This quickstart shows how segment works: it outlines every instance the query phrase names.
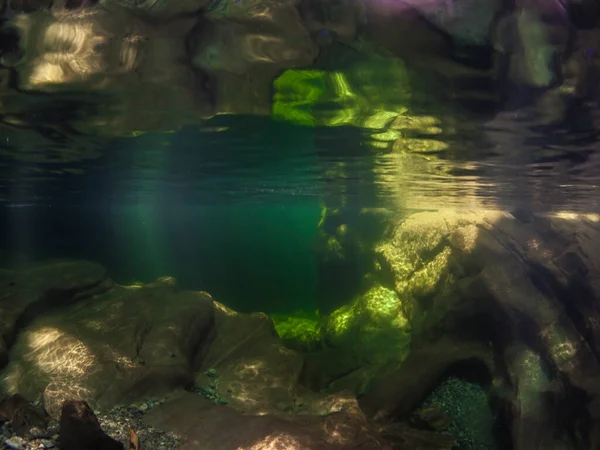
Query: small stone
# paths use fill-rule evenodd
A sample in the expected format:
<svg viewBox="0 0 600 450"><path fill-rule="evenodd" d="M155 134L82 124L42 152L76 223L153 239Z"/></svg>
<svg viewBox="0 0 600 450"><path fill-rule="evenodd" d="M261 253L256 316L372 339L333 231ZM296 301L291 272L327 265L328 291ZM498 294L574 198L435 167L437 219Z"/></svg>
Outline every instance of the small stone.
<svg viewBox="0 0 600 450"><path fill-rule="evenodd" d="M17 436L14 436L4 441L4 445L11 449L18 450L22 449L25 444L25 440Z"/></svg>
<svg viewBox="0 0 600 450"><path fill-rule="evenodd" d="M49 449L53 448L55 447L55 443L53 441L45 439L42 439L41 442L42 447L40 448Z"/></svg>
<svg viewBox="0 0 600 450"><path fill-rule="evenodd" d="M38 427L32 427L31 429L30 427L29 433L33 439L38 438L49 436L48 435L48 433L44 430Z"/></svg>
<svg viewBox="0 0 600 450"><path fill-rule="evenodd" d="M59 428L59 424L58 422L54 420L50 420L48 424L47 429L49 435L53 435L58 434Z"/></svg>
<svg viewBox="0 0 600 450"><path fill-rule="evenodd" d="M144 412L148 410L149 408L147 404L145 403L141 403L138 408L140 411Z"/></svg>
<svg viewBox="0 0 600 450"><path fill-rule="evenodd" d="M206 373L207 376L213 378L217 377L217 373L216 370L211 368Z"/></svg>

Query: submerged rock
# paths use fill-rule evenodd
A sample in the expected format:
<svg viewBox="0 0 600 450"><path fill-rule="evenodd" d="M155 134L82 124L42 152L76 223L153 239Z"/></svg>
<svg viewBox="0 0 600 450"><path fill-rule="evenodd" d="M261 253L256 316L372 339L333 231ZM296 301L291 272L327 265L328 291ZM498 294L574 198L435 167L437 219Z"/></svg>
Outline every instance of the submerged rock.
<svg viewBox="0 0 600 450"><path fill-rule="evenodd" d="M446 434L442 434L430 431L418 429L411 427L405 423L397 422L383 426L379 429L383 437L387 439L391 443L394 450L412 450L416 449L423 450L452 450L456 448L456 440L453 436Z"/></svg>
<svg viewBox="0 0 600 450"><path fill-rule="evenodd" d="M210 335L196 356L195 365L197 372L195 379L197 389L202 389L202 395L217 403L222 403L225 399L231 407L247 413L257 413L293 411L301 390L298 378L304 359L299 353L284 346L276 333L273 323L267 315L259 313L251 314L238 313L215 301L215 325Z"/></svg>
<svg viewBox="0 0 600 450"><path fill-rule="evenodd" d="M60 446L62 450L79 450L83 448L91 450L120 450L124 449L123 444L113 439L102 430L98 421L94 413L86 402L82 401L66 401L63 405L60 420Z"/></svg>
<svg viewBox="0 0 600 450"><path fill-rule="evenodd" d="M323 319L322 337L324 348L320 351L310 353L306 355L302 375L302 382L316 390L325 390L332 392L347 390L360 395L375 374L384 366L392 362L400 363L407 356L410 346L410 327L403 313L402 304L396 293L391 289L376 285L359 295L346 305L339 308Z"/></svg>
<svg viewBox="0 0 600 450"><path fill-rule="evenodd" d="M5 387L10 394L18 392L30 399L37 399L41 392L47 412L55 418L59 416L63 401L70 399L84 400L96 408L107 409L119 404L132 402L150 395L161 396L176 388L190 387L193 381L193 360L197 350L212 327L214 316L212 299L204 293L179 291L171 279L165 278L147 286L130 288L117 286L106 292L38 318L21 332L12 351L11 361L2 373Z"/></svg>
<svg viewBox="0 0 600 450"><path fill-rule="evenodd" d="M347 448L370 450L392 449L379 435L376 429L368 423L364 415L357 406L356 401L346 403L340 411L324 416L297 416L255 415L243 414L231 408L214 404L191 393L180 393L161 406L148 413L147 418L153 426L174 432L185 438L179 450L236 450L240 448L258 450L264 450L276 448L299 448L315 450L334 450Z"/></svg>
<svg viewBox="0 0 600 450"><path fill-rule="evenodd" d="M492 403L512 405L495 411L506 428L512 430L512 445L515 450L534 448L581 448L583 436L589 436L586 442L600 442L600 389L596 381L600 375L600 364L598 360L600 331L596 324L600 318L599 295L600 264L598 248L600 229L595 221L585 217L569 220L563 217L523 217L506 213L456 213L429 212L411 215L397 224L392 235L377 248L382 269L393 282L397 295L407 303L406 313L412 326L413 348L404 363L390 367L373 380L370 391L361 399L361 406L380 420L387 421L410 414L454 367L465 362L477 363L495 382L486 392ZM577 424L580 435L574 435L568 426L559 422ZM591 423L582 419L589 414Z"/></svg>
<svg viewBox="0 0 600 450"><path fill-rule="evenodd" d="M0 368L6 364L8 357L8 351L13 344L18 332L37 317L52 310L81 300L110 289L112 282L103 267L95 263L86 261L79 261L57 260L33 265L17 270L0 269L0 290L2 294L0 298Z"/></svg>

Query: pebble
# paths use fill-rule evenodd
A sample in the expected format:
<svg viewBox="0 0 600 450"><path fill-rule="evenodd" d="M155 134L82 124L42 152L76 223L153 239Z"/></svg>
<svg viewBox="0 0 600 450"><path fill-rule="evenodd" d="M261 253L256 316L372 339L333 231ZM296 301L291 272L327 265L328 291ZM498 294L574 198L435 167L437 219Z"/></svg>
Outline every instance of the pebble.
<svg viewBox="0 0 600 450"><path fill-rule="evenodd" d="M24 439L17 436L14 436L4 441L4 445L5 445L11 449L18 450L20 450L24 448L25 444L26 443Z"/></svg>
<svg viewBox="0 0 600 450"><path fill-rule="evenodd" d="M32 427L29 432L32 438L41 438L48 437L48 432L37 427Z"/></svg>

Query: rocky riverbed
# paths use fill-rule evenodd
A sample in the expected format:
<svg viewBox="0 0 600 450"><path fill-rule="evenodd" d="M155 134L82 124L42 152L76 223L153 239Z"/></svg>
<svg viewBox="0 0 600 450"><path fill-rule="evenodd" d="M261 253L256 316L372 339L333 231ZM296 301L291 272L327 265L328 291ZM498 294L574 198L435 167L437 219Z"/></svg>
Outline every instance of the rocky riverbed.
<svg viewBox="0 0 600 450"><path fill-rule="evenodd" d="M523 217L506 213L418 213L394 222L375 249L375 270L367 279L370 288L326 317L323 326L309 328L321 340L305 354L301 345L284 346L269 315L237 313L203 292L182 290L169 276L141 286L121 286L113 283L103 267L88 261L50 261L15 270L0 270L0 379L7 396L0 409L3 444L9 448L79 450L88 427L107 445L100 450L128 448L194 450L264 450L276 448L323 450L427 449L438 450L485 448L561 448L568 450L595 448L600 441L600 401L598 352L600 348L600 231L600 218L574 219Z"/></svg>
<svg viewBox="0 0 600 450"><path fill-rule="evenodd" d="M171 432L166 432L155 428L144 421L145 414L152 409L164 403L165 399L148 399L133 405L116 407L96 416L102 431L115 441L122 444L124 448L130 448L131 433L132 429L139 440L136 449L170 450L175 449L181 445L182 440ZM70 432L61 425L61 421L50 418L43 424L23 430L24 423L12 423L23 418L22 414L8 411L10 401L8 397L0 405L0 423L2 418L7 419L10 414L13 420L4 421L0 428L0 437L4 448L16 450L36 450L61 448L61 434ZM22 411L43 411L40 405L35 403L20 403L18 407ZM85 447L85 442L80 442L81 449Z"/></svg>

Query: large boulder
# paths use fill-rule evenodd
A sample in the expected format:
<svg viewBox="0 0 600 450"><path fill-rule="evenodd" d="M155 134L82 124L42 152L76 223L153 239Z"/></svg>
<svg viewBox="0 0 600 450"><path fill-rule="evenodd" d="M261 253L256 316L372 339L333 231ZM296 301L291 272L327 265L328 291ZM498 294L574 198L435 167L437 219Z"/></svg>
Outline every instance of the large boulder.
<svg viewBox="0 0 600 450"><path fill-rule="evenodd" d="M303 408L305 395L299 383L299 375L304 359L299 353L284 346L277 334L272 321L267 315L260 313L246 314L236 312L221 304L215 302L215 325L210 335L196 356L196 385L206 396L210 392L214 398L222 398L233 408L246 413L297 412Z"/></svg>
<svg viewBox="0 0 600 450"><path fill-rule="evenodd" d="M510 423L514 448L579 448L582 440L570 431L574 427L591 442L597 442L600 392L596 381L600 375L598 321L600 317L599 294L600 262L598 248L600 234L595 217L575 216L536 217L526 213L462 213L426 212L412 215L399 222L391 236L378 249L382 270L392 279L397 295L410 305L405 310L412 325L413 349L404 363L379 376L361 402L364 409L384 421L408 415L452 367L465 361L476 361L485 368L494 382L489 395L499 404L511 404L503 412L505 420Z"/></svg>
<svg viewBox="0 0 600 450"><path fill-rule="evenodd" d="M392 363L400 363L407 355L410 347L411 333L410 326L403 314L401 302L394 291L379 285L375 285L329 315L324 317L321 332L323 347L320 351L312 352L306 355L301 379L304 384L318 391L323 390L329 392L348 391L360 395L380 369Z"/></svg>
<svg viewBox="0 0 600 450"><path fill-rule="evenodd" d="M53 309L76 302L96 294L102 293L111 288L112 281L103 267L93 262L81 261L58 260L28 266L18 270L4 269L0 270L0 334L0 368L6 365L8 358L8 351L13 344L19 331L38 316Z"/></svg>
<svg viewBox="0 0 600 450"><path fill-rule="evenodd" d="M139 287L115 286L106 292L37 318L21 331L11 352L11 361L2 373L4 387L10 393L19 393L32 400L42 397L45 408L52 417L58 418L64 400L82 400L99 409L106 409L118 404L128 404L147 396L162 396L176 388L190 387L193 383L193 363L196 352L212 327L214 319L213 300L203 292L180 291L172 278L162 278L151 284Z"/></svg>

